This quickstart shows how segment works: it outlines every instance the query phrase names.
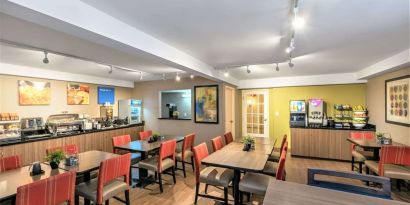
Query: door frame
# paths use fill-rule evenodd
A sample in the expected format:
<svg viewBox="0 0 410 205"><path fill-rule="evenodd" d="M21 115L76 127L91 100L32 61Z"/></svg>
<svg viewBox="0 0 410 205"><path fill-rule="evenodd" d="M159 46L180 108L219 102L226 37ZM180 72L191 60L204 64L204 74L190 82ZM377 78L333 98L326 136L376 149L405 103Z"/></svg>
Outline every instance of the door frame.
<svg viewBox="0 0 410 205"><path fill-rule="evenodd" d="M259 94L264 94L265 96L264 108L265 122L266 125L264 131L265 129L265 134L262 136L257 136L255 137L260 137L269 138L269 113L269 90L267 89L254 89L250 90L242 90L242 94L241 98L242 104L242 136L245 136L249 134L246 132L247 128L247 124L246 121L247 117L246 116L246 108L245 95L248 94L252 93Z"/></svg>
<svg viewBox="0 0 410 205"><path fill-rule="evenodd" d="M224 93L225 97L224 101L225 105L225 133L227 133L227 126L226 122L227 110L229 109L231 110L232 120L232 130L231 132L233 137L236 138L235 132L236 130L236 123L235 118L236 120L235 109L236 108L235 105L236 100L235 98L236 94L235 93L235 88L234 88L230 86L225 85L224 88ZM227 93L226 91L227 89L232 90L232 96L231 94L232 101L232 105L227 105L227 103L226 98L229 97L225 94Z"/></svg>

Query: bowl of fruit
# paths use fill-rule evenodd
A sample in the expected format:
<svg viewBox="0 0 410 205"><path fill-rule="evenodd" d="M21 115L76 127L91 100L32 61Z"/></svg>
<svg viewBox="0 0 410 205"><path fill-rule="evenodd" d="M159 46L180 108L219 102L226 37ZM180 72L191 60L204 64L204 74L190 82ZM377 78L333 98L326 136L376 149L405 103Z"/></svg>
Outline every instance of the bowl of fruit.
<svg viewBox="0 0 410 205"><path fill-rule="evenodd" d="M353 117L352 122L353 126L360 129L361 128L365 127L367 123L368 118L367 113L367 108L364 106L358 105L360 106L355 106L352 108L353 112Z"/></svg>

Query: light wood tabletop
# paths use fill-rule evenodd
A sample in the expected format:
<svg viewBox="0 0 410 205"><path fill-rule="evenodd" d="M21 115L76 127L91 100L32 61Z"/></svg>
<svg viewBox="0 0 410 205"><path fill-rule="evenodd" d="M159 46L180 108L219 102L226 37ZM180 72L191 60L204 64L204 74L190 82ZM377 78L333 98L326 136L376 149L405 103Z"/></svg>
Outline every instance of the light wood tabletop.
<svg viewBox="0 0 410 205"><path fill-rule="evenodd" d="M34 176L30 176L30 169L29 171L30 166L27 166L15 169L0 173L0 201L2 201L15 196L17 191L17 188L24 185L43 179L49 178L51 176L57 175L66 172L65 170L57 169L52 170L50 166L45 164L41 164L41 167L44 172L45 173Z"/></svg>
<svg viewBox="0 0 410 205"><path fill-rule="evenodd" d="M255 144L260 144L271 145L275 145L275 144L277 140L277 138L273 139L268 137L254 137L255 140ZM242 138L237 138L233 141L241 143L242 142Z"/></svg>
<svg viewBox="0 0 410 205"><path fill-rule="evenodd" d="M274 148L273 145L267 144L256 144L253 146L256 148L249 151L251 153L267 154L267 155L271 154ZM243 147L244 147L243 143L236 142L234 141L223 147L222 150L233 151L243 151Z"/></svg>
<svg viewBox="0 0 410 205"><path fill-rule="evenodd" d="M281 181L277 180L272 180L269 185L264 199L263 205L274 205L278 204L285 205L298 205L302 204L317 205L338 204L339 205L362 205L366 204L377 205L402 205L409 204L402 202L372 197L362 195L339 191L300 184L292 182Z"/></svg>

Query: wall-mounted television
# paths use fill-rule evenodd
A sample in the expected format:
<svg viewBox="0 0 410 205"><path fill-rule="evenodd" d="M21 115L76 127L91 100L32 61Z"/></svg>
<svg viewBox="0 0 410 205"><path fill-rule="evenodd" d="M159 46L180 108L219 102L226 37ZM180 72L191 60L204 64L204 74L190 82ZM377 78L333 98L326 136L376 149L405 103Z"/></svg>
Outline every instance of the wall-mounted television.
<svg viewBox="0 0 410 205"><path fill-rule="evenodd" d="M103 105L108 104L112 105L115 104L115 88L112 87L98 86L98 104L99 104Z"/></svg>

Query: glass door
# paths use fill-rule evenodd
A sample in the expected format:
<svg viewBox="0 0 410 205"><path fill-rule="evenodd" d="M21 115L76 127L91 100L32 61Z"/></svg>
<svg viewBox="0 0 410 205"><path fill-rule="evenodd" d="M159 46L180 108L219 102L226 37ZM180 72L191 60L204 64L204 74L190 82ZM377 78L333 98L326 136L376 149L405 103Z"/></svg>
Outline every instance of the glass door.
<svg viewBox="0 0 410 205"><path fill-rule="evenodd" d="M269 126L268 128L269 122L269 94L268 90L246 90L242 92L242 109L243 113L242 120L242 128L243 136L249 135L253 137L269 137Z"/></svg>

